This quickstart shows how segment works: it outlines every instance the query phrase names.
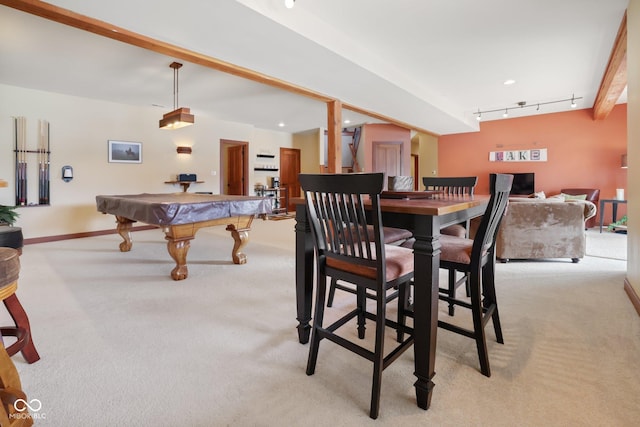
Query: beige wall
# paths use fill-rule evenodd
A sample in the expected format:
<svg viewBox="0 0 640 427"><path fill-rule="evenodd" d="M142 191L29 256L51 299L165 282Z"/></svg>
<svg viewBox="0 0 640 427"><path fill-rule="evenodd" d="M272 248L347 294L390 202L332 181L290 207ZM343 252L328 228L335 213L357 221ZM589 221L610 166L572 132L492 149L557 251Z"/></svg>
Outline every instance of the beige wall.
<svg viewBox="0 0 640 427"><path fill-rule="evenodd" d="M422 177L438 175L438 137L432 135L417 133L412 138L412 154L415 154L419 156L418 165L419 170L418 173L418 188L423 190L422 181Z"/></svg>
<svg viewBox="0 0 640 427"><path fill-rule="evenodd" d="M629 221L628 226L628 250L627 279L634 290L636 295L640 295L640 227L638 223L640 219L640 121L636 118L640 117L640 0L630 0L627 15L628 41L627 56L628 78L628 144L627 148L628 158L628 187L627 192Z"/></svg>
<svg viewBox="0 0 640 427"><path fill-rule="evenodd" d="M110 229L114 228L114 218L98 213L95 207L95 196L99 194L131 194L147 192L152 193L181 191L181 187L163 184L179 173L194 173L205 183L192 186L191 191L220 192L220 139L249 141L249 188L251 192L255 180L263 181L265 177L253 169L257 152L270 151L276 155L274 161L278 165L279 147L292 147L291 134L256 129L251 125L213 120L195 111L196 125L174 131L160 130L157 122L165 111L155 107L136 107L4 85L0 86L0 179L8 180L9 186L0 190L0 204L14 205L14 127L12 117L23 116L27 121L27 149L36 149L38 118L50 122L51 176L51 206L20 207L17 225L22 227L25 238L41 237ZM142 164L109 163L107 155L108 140L136 141L142 143ZM70 164L74 170L74 179L68 183L61 181L61 167ZM176 154L177 145L193 146L193 155ZM29 194L29 201L37 202L37 189ZM35 162L27 167L35 169Z"/></svg>
<svg viewBox="0 0 640 427"><path fill-rule="evenodd" d="M293 135L293 148L301 149L301 173L321 173L321 165L324 164L324 129L320 128L304 132L297 133Z"/></svg>

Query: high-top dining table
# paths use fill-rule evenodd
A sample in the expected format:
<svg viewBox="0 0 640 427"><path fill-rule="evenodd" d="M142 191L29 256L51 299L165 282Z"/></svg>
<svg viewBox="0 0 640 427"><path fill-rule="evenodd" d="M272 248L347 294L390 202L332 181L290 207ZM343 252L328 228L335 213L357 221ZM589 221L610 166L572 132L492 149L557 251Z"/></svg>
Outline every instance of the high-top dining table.
<svg viewBox="0 0 640 427"><path fill-rule="evenodd" d="M490 197L481 195L455 197L440 195L432 198L398 199L381 199L381 208L383 225L408 229L413 232L415 240L414 247L414 334L415 382L417 405L426 410L430 406L433 388L438 316L438 303L440 248L439 237L441 228L449 225L463 222L471 218L484 215ZM296 298L299 342L303 344L309 342L314 274L314 255L313 238L307 221L306 208L303 199L296 199L296 281Z"/></svg>

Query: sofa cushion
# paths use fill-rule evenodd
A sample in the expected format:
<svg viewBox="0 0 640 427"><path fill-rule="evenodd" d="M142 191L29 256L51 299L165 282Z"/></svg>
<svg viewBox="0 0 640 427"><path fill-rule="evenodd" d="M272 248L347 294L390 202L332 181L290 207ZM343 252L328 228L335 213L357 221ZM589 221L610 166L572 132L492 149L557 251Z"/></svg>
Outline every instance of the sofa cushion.
<svg viewBox="0 0 640 427"><path fill-rule="evenodd" d="M586 200L587 198L587 194L574 195L561 193L560 195L564 198L565 201L574 200Z"/></svg>

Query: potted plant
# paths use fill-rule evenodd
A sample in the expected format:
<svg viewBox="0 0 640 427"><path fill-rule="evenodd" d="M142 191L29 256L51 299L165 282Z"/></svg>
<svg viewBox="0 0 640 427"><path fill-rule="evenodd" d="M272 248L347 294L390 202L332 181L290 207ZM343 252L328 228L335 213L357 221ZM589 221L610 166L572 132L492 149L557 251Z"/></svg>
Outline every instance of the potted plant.
<svg viewBox="0 0 640 427"><path fill-rule="evenodd" d="M15 223L16 220L19 215L16 211L15 206L10 206L0 205L0 226L6 225L11 226Z"/></svg>
<svg viewBox="0 0 640 427"><path fill-rule="evenodd" d="M627 215L624 215L621 219L614 222L609 225L608 228L609 231L615 231L617 227L618 228L622 228L622 227L626 228L627 222Z"/></svg>

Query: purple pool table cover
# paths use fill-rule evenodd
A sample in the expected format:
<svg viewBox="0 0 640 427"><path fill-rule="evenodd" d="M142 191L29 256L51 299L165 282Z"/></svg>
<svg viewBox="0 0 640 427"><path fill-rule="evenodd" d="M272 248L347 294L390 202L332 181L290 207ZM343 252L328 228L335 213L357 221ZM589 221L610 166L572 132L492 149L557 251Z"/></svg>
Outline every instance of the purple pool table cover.
<svg viewBox="0 0 640 427"><path fill-rule="evenodd" d="M100 195L96 196L97 211L114 215L149 224L162 226L186 224L234 216L268 214L272 212L271 200L263 197L201 194L183 192L179 193L151 194L146 193L134 195Z"/></svg>

